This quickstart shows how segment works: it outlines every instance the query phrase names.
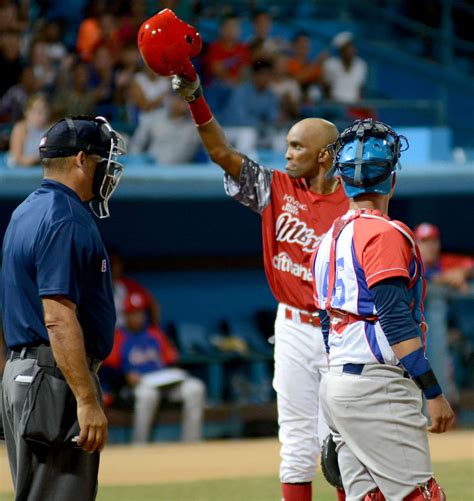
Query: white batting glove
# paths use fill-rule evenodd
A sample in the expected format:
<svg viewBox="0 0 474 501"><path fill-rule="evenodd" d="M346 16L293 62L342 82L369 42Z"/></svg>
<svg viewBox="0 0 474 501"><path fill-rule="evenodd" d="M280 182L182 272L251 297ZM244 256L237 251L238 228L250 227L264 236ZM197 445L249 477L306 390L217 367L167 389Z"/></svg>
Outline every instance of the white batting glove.
<svg viewBox="0 0 474 501"><path fill-rule="evenodd" d="M202 95L202 88L200 82L199 76L197 76L196 80L192 81L178 75L174 75L171 81L173 90L183 99L188 102L192 102Z"/></svg>

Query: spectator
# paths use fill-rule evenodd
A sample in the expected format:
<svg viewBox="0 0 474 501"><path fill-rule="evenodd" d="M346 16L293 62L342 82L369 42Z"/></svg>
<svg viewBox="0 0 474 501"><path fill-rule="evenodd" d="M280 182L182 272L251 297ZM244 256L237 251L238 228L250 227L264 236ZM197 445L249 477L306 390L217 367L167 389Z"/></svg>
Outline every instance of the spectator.
<svg viewBox="0 0 474 501"><path fill-rule="evenodd" d="M273 66L271 62L263 60L252 64L252 78L234 89L226 106L222 111L220 121L225 127L226 136L233 147L240 151L245 150L251 155L257 155L257 147L259 142L270 141L270 135L272 131L269 126L276 125L279 117L279 99L270 88L273 74Z"/></svg>
<svg viewBox="0 0 474 501"><path fill-rule="evenodd" d="M283 122L293 120L300 116L300 108L303 96L301 89L296 79L288 75L287 71L288 63L288 56L284 55L278 55L274 60L274 70L270 88L279 99L280 105L281 121Z"/></svg>
<svg viewBox="0 0 474 501"><path fill-rule="evenodd" d="M30 59L34 74L35 79L40 90L45 91L51 91L56 81L58 68L54 66L53 62L48 53L48 47L46 43L42 41L37 41L32 44Z"/></svg>
<svg viewBox="0 0 474 501"><path fill-rule="evenodd" d="M171 164L188 163L192 161L196 155L200 145L199 135L196 132L194 123L190 120L187 105L177 96L170 94L165 98L165 114L160 114L150 129L150 139L147 147L145 151L151 155L158 164ZM179 137L181 142L178 149L175 142L176 137Z"/></svg>
<svg viewBox="0 0 474 501"><path fill-rule="evenodd" d="M120 254L114 249L109 249L109 256L111 268L114 296L114 301L116 310L117 328L123 327L125 322L123 308L125 298L136 292L147 298L147 309L148 321L151 326L157 327L160 321L160 306L149 291L135 280L129 277L124 275L124 263Z"/></svg>
<svg viewBox="0 0 474 501"><path fill-rule="evenodd" d="M20 78L22 70L21 45L21 37L19 33L14 31L0 31L0 66L2 69L2 77L0 81L0 96L3 96L8 89L17 84Z"/></svg>
<svg viewBox="0 0 474 501"><path fill-rule="evenodd" d="M94 90L96 107L95 114L110 118L115 117L115 92L114 63L110 56L108 49L103 45L94 52L92 61L88 70L89 74L88 81L88 86Z"/></svg>
<svg viewBox="0 0 474 501"><path fill-rule="evenodd" d="M220 31L220 37L214 42L210 44L205 55L206 76L210 82L215 80L229 85L233 85L240 82L244 79L246 70L249 66L250 62L250 51L246 44L239 42L241 30L239 17L234 16L228 16L222 23Z"/></svg>
<svg viewBox="0 0 474 501"><path fill-rule="evenodd" d="M119 30L117 18L111 13L99 7L95 7L92 3L89 11L91 15L82 21L79 28L77 40L76 49L81 59L86 62L92 61L94 54L99 47L104 47L109 51L109 56L114 63L120 52L121 44L119 36Z"/></svg>
<svg viewBox="0 0 474 501"><path fill-rule="evenodd" d="M170 83L168 79L161 77L156 74L149 68L146 65L142 71L137 73L131 83L129 91L129 102L137 109L137 116L138 126L132 139L130 147L131 153L134 153L146 151L150 145L151 140L158 123L162 123L166 113L164 106L165 97L170 93Z"/></svg>
<svg viewBox="0 0 474 501"><path fill-rule="evenodd" d="M181 370L166 368L176 362L179 354L159 328L147 326L146 311L149 307L147 295L136 292L126 298L123 307L125 314L125 327L117 330L112 354L105 360L105 365L121 369L124 373L127 384L133 391L135 401L134 406L133 432L132 441L136 444L147 442L151 434L154 418L162 396L174 402L183 402L182 437L183 441L196 441L202 438L202 423L206 391L204 383Z"/></svg>
<svg viewBox="0 0 474 501"><path fill-rule="evenodd" d="M38 41L44 42L46 55L52 63L55 68L59 69L62 64L62 62L68 55L66 47L61 38L62 36L60 23L56 21L49 21L43 26L38 35Z"/></svg>
<svg viewBox="0 0 474 501"><path fill-rule="evenodd" d="M469 287L468 281L474 277L474 259L468 256L457 255L441 252L441 247L440 232L437 226L429 223L422 223L415 228L414 233L421 255L425 268L425 278L433 283L450 286L461 291L466 291Z"/></svg>
<svg viewBox="0 0 474 501"><path fill-rule="evenodd" d="M118 21L115 15L107 11L100 15L99 20L99 24L101 32L101 38L97 47L106 47L109 52L110 57L112 58L114 63L120 54L122 45L119 36L118 25Z"/></svg>
<svg viewBox="0 0 474 501"><path fill-rule="evenodd" d="M148 16L146 0L134 0L129 3L129 7L125 13L121 17L118 30L118 37L121 44L126 45L132 44L136 45L137 35L140 27L143 22Z"/></svg>
<svg viewBox="0 0 474 501"><path fill-rule="evenodd" d="M35 94L28 101L25 108L25 115L24 119L16 123L12 131L10 145L10 155L9 162L12 167L29 167L39 164L39 147L41 139L45 134L48 128L49 120L49 107L46 97L42 94Z"/></svg>
<svg viewBox="0 0 474 501"><path fill-rule="evenodd" d="M352 33L346 31L340 33L335 36L332 42L333 47L338 50L339 54L326 60L323 67L325 87L326 94L332 100L337 102L351 104L356 103L363 98L363 92L367 77L367 66L366 62L357 56L357 51L353 43L353 37Z"/></svg>
<svg viewBox="0 0 474 501"><path fill-rule="evenodd" d="M311 86L319 85L322 80L322 65L327 56L326 52L322 52L315 58L311 59L311 40L309 34L305 32L299 32L294 37L292 45L292 54L288 61L288 74L297 80L303 91L307 92Z"/></svg>
<svg viewBox="0 0 474 501"><path fill-rule="evenodd" d="M33 68L30 66L26 66L22 71L20 77L19 82L11 87L7 90L0 102L0 115L4 121L16 122L22 119L25 107L28 100L34 93L38 91L38 84L34 76Z"/></svg>
<svg viewBox="0 0 474 501"><path fill-rule="evenodd" d="M25 4L28 2L17 2L6 0L1 2L0 9L0 33L10 30L20 33L26 31L28 27L28 25L25 14Z"/></svg>
<svg viewBox="0 0 474 501"><path fill-rule="evenodd" d="M126 110L130 89L133 81L142 62L136 43L133 43L125 46L122 50L117 61L117 65L115 75L116 99L118 104ZM128 119L133 118L128 116Z"/></svg>
<svg viewBox="0 0 474 501"><path fill-rule="evenodd" d="M73 66L67 76L54 94L54 103L53 107L59 111L60 109L62 115L66 116L89 115L93 115L95 110L96 94L94 90L88 87L88 68L84 63L80 63Z"/></svg>
<svg viewBox="0 0 474 501"><path fill-rule="evenodd" d="M278 99L271 89L271 84L273 76L273 64L269 61L264 60L253 63L252 68L252 79L235 88L229 101L222 120L223 125L240 126L249 126L256 127L264 125L275 125L278 117L279 104Z"/></svg>
<svg viewBox="0 0 474 501"><path fill-rule="evenodd" d="M272 17L269 12L262 10L257 10L253 16L254 37L248 42L248 44L252 57L252 61L256 61L260 59L269 59L273 57L284 48L284 44L281 40L271 37L272 23Z"/></svg>
<svg viewBox="0 0 474 501"><path fill-rule="evenodd" d="M76 50L82 61L89 63L91 61L95 50L101 42L102 36L102 32L98 18L99 12L98 4L91 2L88 7L85 18L81 22L78 30L76 46Z"/></svg>

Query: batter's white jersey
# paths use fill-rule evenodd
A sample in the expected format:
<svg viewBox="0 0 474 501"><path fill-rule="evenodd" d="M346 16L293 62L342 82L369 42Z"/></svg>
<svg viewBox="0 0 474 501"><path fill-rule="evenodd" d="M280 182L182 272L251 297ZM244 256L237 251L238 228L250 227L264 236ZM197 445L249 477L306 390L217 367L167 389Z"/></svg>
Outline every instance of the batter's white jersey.
<svg viewBox="0 0 474 501"><path fill-rule="evenodd" d="M412 283L419 274L419 267L415 252L410 230L399 222L395 223L375 212L364 212L350 211L335 222L332 228L323 239L316 253L313 263L313 271L315 282L315 300L319 309L330 310L331 327L329 335L330 365L335 366L351 363L358 364L384 364L397 365L398 361L381 327L371 293L369 288L378 282L390 277L405 277ZM343 228L338 237L334 252L334 287L328 305L328 289L331 277L330 255L333 242L333 232L337 232Z"/></svg>

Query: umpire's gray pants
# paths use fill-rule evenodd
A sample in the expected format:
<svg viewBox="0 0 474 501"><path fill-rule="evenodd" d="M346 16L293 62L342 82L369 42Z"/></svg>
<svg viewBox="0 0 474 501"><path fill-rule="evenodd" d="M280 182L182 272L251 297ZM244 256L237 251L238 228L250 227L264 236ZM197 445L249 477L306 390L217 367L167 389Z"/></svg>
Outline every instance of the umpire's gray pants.
<svg viewBox="0 0 474 501"><path fill-rule="evenodd" d="M15 500L20 501L87 501L95 499L97 491L97 482L99 463L99 452L89 454L77 448L67 447L47 447L40 445L32 445L21 438L19 431L19 424L27 392L29 387L29 383L15 381L18 375L29 376L34 376L39 369L34 359L16 359L7 361L3 378L3 390L1 396L6 445L15 492ZM51 407L56 404L52 400Z"/></svg>
<svg viewBox="0 0 474 501"><path fill-rule="evenodd" d="M320 398L330 428L333 433L338 453L338 461L345 490L347 501L359 501L374 488L379 487L387 500L400 501L420 484L425 483L433 476L426 428L427 420L421 413L422 402L421 393L412 380L403 377L403 371L396 367L384 365L370 365L365 367L361 375L344 374L341 367L331 367L328 374L323 377Z"/></svg>

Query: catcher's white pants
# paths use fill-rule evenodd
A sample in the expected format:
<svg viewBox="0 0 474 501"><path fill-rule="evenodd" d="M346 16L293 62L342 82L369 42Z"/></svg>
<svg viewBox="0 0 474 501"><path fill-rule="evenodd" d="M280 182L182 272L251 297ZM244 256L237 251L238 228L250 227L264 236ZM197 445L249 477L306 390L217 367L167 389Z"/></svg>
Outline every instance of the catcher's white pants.
<svg viewBox="0 0 474 501"><path fill-rule="evenodd" d="M366 366L361 375L346 374L342 372L342 366L332 367L323 379L321 387L321 404L334 437L338 454L338 461L345 490L347 501L358 501L374 488L378 486L388 501L401 501L420 484L427 482L433 475L430 458L426 426L427 420L421 412L422 404L421 392L411 379L404 378L402 369L392 366L374 364Z"/></svg>
<svg viewBox="0 0 474 501"><path fill-rule="evenodd" d="M319 404L319 392L322 375L327 372L327 358L320 328L301 322L299 318L299 310L280 303L278 309L275 325L275 368L273 386L277 394L278 419L279 423L279 439L281 443L280 481L284 483L294 483L309 482L313 479L322 442L329 432ZM285 309L292 311L292 319L286 319Z"/></svg>
<svg viewBox="0 0 474 501"><path fill-rule="evenodd" d="M182 382L174 384L168 387L155 388L142 384L138 384L134 389L135 404L134 409L132 442L136 444L147 442L150 436L154 420L162 395L174 402L183 402L182 417L182 441L194 441L202 439L202 431L203 417L206 394L206 389L204 383L196 378L190 377Z"/></svg>

